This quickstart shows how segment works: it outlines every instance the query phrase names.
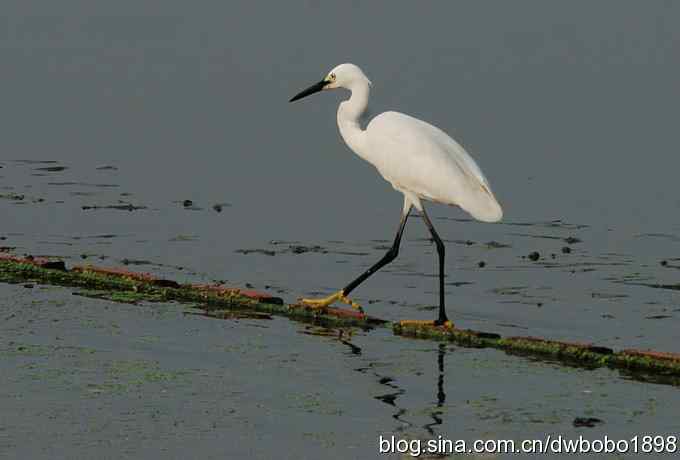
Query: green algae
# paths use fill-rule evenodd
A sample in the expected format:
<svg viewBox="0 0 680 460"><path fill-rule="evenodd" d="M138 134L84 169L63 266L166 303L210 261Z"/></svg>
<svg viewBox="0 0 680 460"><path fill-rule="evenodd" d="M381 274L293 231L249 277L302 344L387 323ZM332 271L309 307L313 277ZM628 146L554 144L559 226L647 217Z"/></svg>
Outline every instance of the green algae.
<svg viewBox="0 0 680 460"><path fill-rule="evenodd" d="M103 384L108 385L139 386L154 383L161 383L176 380L190 374L190 371L182 370L168 371L160 368L158 363L154 361L140 360L118 360L110 363L107 369L108 380Z"/></svg>
<svg viewBox="0 0 680 460"><path fill-rule="evenodd" d="M0 349L0 356L13 356L36 357L47 356L51 352L51 348L41 345L23 343L9 342L6 347Z"/></svg>
<svg viewBox="0 0 680 460"><path fill-rule="evenodd" d="M439 328L426 325L416 325L393 323L370 317L336 316L320 311L278 302L269 303L241 295L238 290L212 290L190 285L180 285L176 283L112 273L103 273L94 269L64 270L40 267L29 262L0 259L0 282L11 283L23 283L31 281L47 284L80 288L78 295L126 303L151 302L175 302L201 306L208 316L224 317L224 312L230 310L248 311L263 315L276 315L329 327L359 327L367 329L376 326L392 326L395 335L438 341L448 341L464 347L499 349L507 353L554 361L562 364L588 368L608 367L625 371L633 378L646 381L656 381L667 377L666 383L680 386L680 359L636 352L614 351L604 347L547 340L528 337L502 337L497 334L468 330ZM32 354L40 351L15 349L9 352ZM160 374L156 380L164 380Z"/></svg>
<svg viewBox="0 0 680 460"><path fill-rule="evenodd" d="M525 355L529 354L534 355L541 356L575 364L582 367L595 368L603 366L607 364L611 356L611 352L603 351L602 352L594 351L587 347L545 340L538 341L519 337L498 339L495 348L500 348L510 353Z"/></svg>
<svg viewBox="0 0 680 460"><path fill-rule="evenodd" d="M121 278L106 277L94 273L67 271L43 268L32 264L4 260L0 260L0 282L11 283L22 283L28 281L39 281L54 285L89 288L107 290L133 290L138 289L137 283L127 279Z"/></svg>
<svg viewBox="0 0 680 460"><path fill-rule="evenodd" d="M278 303L261 302L239 294L238 290L223 292L201 289L191 285L181 285L174 283L165 283L161 286L154 284L154 280L145 280L121 275L107 274L91 270L59 270L39 267L30 263L24 263L11 260L0 260L0 282L11 283L23 283L33 281L48 284L87 289L82 295L128 303L135 303L140 301L163 302L175 301L182 303L201 304L206 311L221 309L243 309L287 317L298 320L312 322L334 327L348 327L353 326L366 328L378 323L370 318L350 317L342 317L324 314L319 311L287 305L282 302ZM164 284L172 284L172 287Z"/></svg>
<svg viewBox="0 0 680 460"><path fill-rule="evenodd" d="M450 341L462 346L476 348L493 347L501 337L497 334L480 332L468 330L438 328L425 325L403 325L400 323L393 323L393 331L395 335L406 336L439 341Z"/></svg>
<svg viewBox="0 0 680 460"><path fill-rule="evenodd" d="M73 292L74 295L90 298L130 304L136 304L140 302L161 302L164 300L161 295L130 291L112 291L90 290L84 290L82 291Z"/></svg>
<svg viewBox="0 0 680 460"><path fill-rule="evenodd" d="M680 385L680 360L630 353L625 351L615 352L609 349L585 344L576 344L525 337L513 337L503 338L496 334L465 330L439 328L426 325L406 325L394 322L393 329L395 335L439 341L449 341L461 346L481 348L494 348L513 354L555 361L564 364L592 369L604 367L628 371L632 378L648 381L661 381L675 385Z"/></svg>

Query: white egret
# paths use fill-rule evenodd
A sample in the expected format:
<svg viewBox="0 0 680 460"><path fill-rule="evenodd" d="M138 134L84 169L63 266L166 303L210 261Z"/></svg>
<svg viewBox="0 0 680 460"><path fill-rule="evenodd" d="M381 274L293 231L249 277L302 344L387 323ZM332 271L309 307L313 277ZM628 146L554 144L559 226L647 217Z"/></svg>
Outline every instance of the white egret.
<svg viewBox="0 0 680 460"><path fill-rule="evenodd" d="M436 244L439 260L439 313L433 325L452 327L445 310L444 271L445 246L435 229L423 206L422 200L458 206L480 221L495 222L502 218L502 210L480 168L464 149L443 131L428 123L404 114L391 111L385 112L373 118L363 130L360 124L360 118L367 108L371 83L362 70L356 65L347 63L335 67L319 82L304 90L292 98L290 102L327 89L345 88L351 92L350 98L340 103L337 114L337 122L342 137L351 150L377 168L378 172L398 191L404 195L404 202L399 226L392 247L381 259L343 289L325 298L319 299L300 299L305 304L314 308L325 308L338 300L359 309L361 307L347 297L353 290L374 273L397 257L402 236L411 208L415 207L420 213Z"/></svg>

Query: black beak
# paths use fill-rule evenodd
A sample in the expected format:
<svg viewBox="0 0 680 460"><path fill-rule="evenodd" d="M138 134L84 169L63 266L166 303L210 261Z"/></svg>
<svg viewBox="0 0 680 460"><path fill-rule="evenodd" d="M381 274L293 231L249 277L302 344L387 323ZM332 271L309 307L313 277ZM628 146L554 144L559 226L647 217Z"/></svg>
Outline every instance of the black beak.
<svg viewBox="0 0 680 460"><path fill-rule="evenodd" d="M324 80L319 82L302 91L296 95L292 98L291 98L289 102L293 102L315 93L322 91L328 83Z"/></svg>

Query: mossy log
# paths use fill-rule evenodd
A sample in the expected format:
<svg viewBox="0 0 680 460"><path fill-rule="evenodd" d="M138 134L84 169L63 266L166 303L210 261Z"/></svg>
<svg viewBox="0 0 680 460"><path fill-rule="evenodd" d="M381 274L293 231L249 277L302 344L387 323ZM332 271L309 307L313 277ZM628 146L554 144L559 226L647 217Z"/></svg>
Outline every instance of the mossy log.
<svg viewBox="0 0 680 460"><path fill-rule="evenodd" d="M587 343L556 341L533 337L501 337L499 334L424 325L405 324L398 322L393 324L393 330L396 335L440 341L449 341L463 346L496 348L510 353L549 359L568 364L591 368L607 367L670 377L680 377L680 353L659 352L650 350L641 350L627 349L617 352L610 348ZM670 383L680 384L680 381L676 380Z"/></svg>
<svg viewBox="0 0 680 460"><path fill-rule="evenodd" d="M367 328L385 322L358 312L335 308L330 308L323 311L311 309L302 305L286 305L281 298L257 291L226 287L219 285L191 284L181 284L175 281L159 278L147 273L138 273L120 269L89 266L76 266L68 270L63 263L44 259L15 257L2 254L0 258L0 282L13 283L23 283L29 281L41 282L47 284L82 288L95 291L92 296L120 301L126 298L130 301L172 301L199 304L207 310L216 309L240 309L290 317L290 318L317 322L325 325L339 327L354 326ZM121 293L128 293L124 297Z"/></svg>
<svg viewBox="0 0 680 460"><path fill-rule="evenodd" d="M611 348L585 343L556 341L533 337L503 337L495 333L440 327L425 324L393 323L352 310L337 308L317 310L298 304L286 304L281 298L260 292L216 285L196 284L182 284L175 281L159 278L151 274L133 272L122 269L96 267L87 265L67 268L63 261L0 254L0 282L11 283L25 283L31 281L54 285L82 288L86 290L82 295L129 303L140 301L173 301L200 305L209 315L212 311L215 316L221 316L224 310L244 310L262 314L285 316L292 319L317 323L331 327L359 327L368 329L377 326L392 326L395 335L439 341L448 341L465 347L495 348L509 353L547 359L557 362L591 368L604 366L657 376L673 378L669 383L680 385L680 353L674 353L629 349L615 351Z"/></svg>

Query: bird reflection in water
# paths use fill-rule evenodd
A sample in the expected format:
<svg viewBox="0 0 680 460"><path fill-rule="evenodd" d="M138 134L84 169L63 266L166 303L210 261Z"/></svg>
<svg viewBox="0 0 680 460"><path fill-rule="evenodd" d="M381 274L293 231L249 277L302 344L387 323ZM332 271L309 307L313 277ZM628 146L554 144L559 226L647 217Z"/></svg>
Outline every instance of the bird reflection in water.
<svg viewBox="0 0 680 460"><path fill-rule="evenodd" d="M441 417L442 409L446 399L446 395L444 391L444 358L446 354L446 344L442 343L438 345L438 371L439 373L437 381L437 403L430 416L433 420L433 422L423 426L431 436L435 436L434 427L441 425L443 422Z"/></svg>
<svg viewBox="0 0 680 460"><path fill-rule="evenodd" d="M402 432L415 426L405 418L408 412L406 408L400 406L398 400L403 395L406 393L406 389L400 386L394 378L380 372L381 363L373 362L369 362L366 366L355 369L357 371L365 374L369 372L378 378L378 383L387 387L389 391L374 398L396 409L391 417L401 423L395 430L395 432ZM446 399L446 394L444 388L445 378L445 368L444 364L447 348L446 344L439 344L437 351L437 361L438 371L436 391L436 404L430 413L431 420L433 421L422 426L430 436L436 437L435 427L442 425L443 421L441 417ZM341 342L350 347L354 355L361 355L361 349L355 345L341 340Z"/></svg>
<svg viewBox="0 0 680 460"><path fill-rule="evenodd" d="M394 431L398 433L414 427L415 425L404 417L409 413L407 409L399 405L399 398L406 393L406 389L401 387L393 377L381 372L381 368L386 367L385 363L376 361L369 361L366 365L355 369L358 373L371 374L376 377L379 384L387 387L388 391L373 398L395 408L392 418L400 423ZM441 342L437 349L437 369L438 373L436 382L436 403L428 415L433 421L422 426L432 438L438 436L434 428L443 424L442 414L444 405L447 397L444 389L445 379L445 358L447 351L447 344ZM348 348L352 356L365 358L361 347L352 342L352 330L348 330L319 327L308 327L301 333L329 337L335 337L340 343Z"/></svg>

